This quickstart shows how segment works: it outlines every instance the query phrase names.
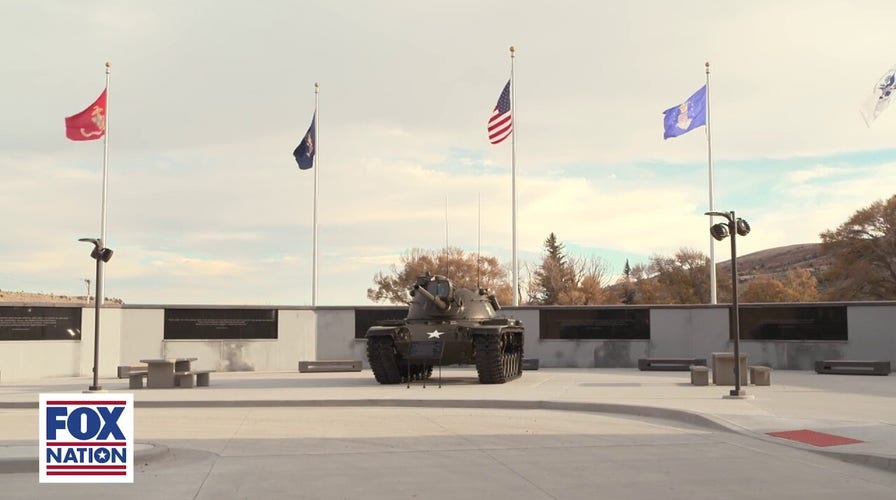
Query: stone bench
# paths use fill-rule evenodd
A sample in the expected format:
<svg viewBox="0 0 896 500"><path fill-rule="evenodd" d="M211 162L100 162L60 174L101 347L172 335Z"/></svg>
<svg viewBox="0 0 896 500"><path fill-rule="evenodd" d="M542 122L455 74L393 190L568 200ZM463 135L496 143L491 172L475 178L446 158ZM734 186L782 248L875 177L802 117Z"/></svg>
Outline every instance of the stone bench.
<svg viewBox="0 0 896 500"><path fill-rule="evenodd" d="M891 366L890 361L872 360L823 360L815 362L815 371L820 374L846 374L869 375L888 375L891 371Z"/></svg>
<svg viewBox="0 0 896 500"><path fill-rule="evenodd" d="M129 371L127 378L129 379L129 389L142 389L144 386L144 382L146 378L148 373L146 369L140 371L135 370L133 371Z"/></svg>
<svg viewBox="0 0 896 500"><path fill-rule="evenodd" d="M300 361L298 364L298 369L300 373L315 372L360 372L362 369L362 362L359 360L322 360L318 361Z"/></svg>
<svg viewBox="0 0 896 500"><path fill-rule="evenodd" d="M214 372L214 370L191 370L189 371L175 372L175 386L183 388L201 387L210 385L210 373Z"/></svg>
<svg viewBox="0 0 896 500"><path fill-rule="evenodd" d="M192 372L196 374L196 386L201 387L210 385L210 373L214 373L214 370L192 370Z"/></svg>
<svg viewBox="0 0 896 500"><path fill-rule="evenodd" d="M522 363L521 370L539 370L539 358L523 358Z"/></svg>
<svg viewBox="0 0 896 500"><path fill-rule="evenodd" d="M194 373L187 371L177 372L177 371L173 373L175 378L174 383L174 387L186 388L190 388L195 387L196 383L196 376Z"/></svg>
<svg viewBox="0 0 896 500"><path fill-rule="evenodd" d="M770 377L771 367L756 365L748 367L750 384L751 383L755 385L770 386Z"/></svg>
<svg viewBox="0 0 896 500"><path fill-rule="evenodd" d="M709 385L709 368L705 366L699 365L692 365L689 367L691 378L691 384L699 386L705 386Z"/></svg>
<svg viewBox="0 0 896 500"><path fill-rule="evenodd" d="M117 377L121 379L129 378L130 374L134 372L146 372L148 367L144 364L140 365L123 365L117 367Z"/></svg>
<svg viewBox="0 0 896 500"><path fill-rule="evenodd" d="M712 376L712 383L716 385L721 385L736 386L734 353L730 352L715 352L711 354L712 358L711 368ZM740 351L739 356L739 361L737 367L739 375L739 385L748 385L748 362L746 353Z"/></svg>
<svg viewBox="0 0 896 500"><path fill-rule="evenodd" d="M705 358L677 358L671 357L665 358L652 357L648 358L642 358L638 359L638 366L639 370L644 371L650 370L657 371L688 371L690 366L695 365L702 366L706 366L707 363Z"/></svg>

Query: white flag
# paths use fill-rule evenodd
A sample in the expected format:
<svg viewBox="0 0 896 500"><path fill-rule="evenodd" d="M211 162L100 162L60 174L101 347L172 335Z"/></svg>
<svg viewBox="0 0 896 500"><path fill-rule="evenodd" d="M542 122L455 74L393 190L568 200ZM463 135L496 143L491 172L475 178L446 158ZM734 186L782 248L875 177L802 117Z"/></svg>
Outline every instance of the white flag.
<svg viewBox="0 0 896 500"><path fill-rule="evenodd" d="M880 79L872 89L872 93L864 104L860 109L860 111L865 121L866 125L870 127L871 123L886 109L893 95L896 94L896 65L894 65Z"/></svg>

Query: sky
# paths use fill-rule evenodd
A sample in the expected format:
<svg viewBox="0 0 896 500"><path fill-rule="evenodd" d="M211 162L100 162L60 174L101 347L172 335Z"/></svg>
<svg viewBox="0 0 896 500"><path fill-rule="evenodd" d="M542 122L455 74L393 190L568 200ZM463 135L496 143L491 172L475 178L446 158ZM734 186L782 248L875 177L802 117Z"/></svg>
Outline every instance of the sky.
<svg viewBox="0 0 896 500"><path fill-rule="evenodd" d="M819 233L843 224L856 210L893 195L896 184L896 110L885 111L868 127L858 110L896 59L892 36L896 5L892 0L604 1L418 1L128 1L0 0L0 43L3 47L0 133L0 290L83 295L96 270L89 245L76 240L101 235L104 141L75 142L65 139L64 118L88 107L104 89L109 60L106 244L115 254L105 266L105 294L131 304L311 305L312 301L314 177L317 172L317 306L372 305L365 294L377 272L387 273L409 249L439 250L446 245L493 256L509 266L513 249L512 184L517 194L517 252L521 266L538 264L546 237L553 231L571 255L604 260L611 275L620 274L627 258L632 265L688 247L710 254L708 130L711 134L713 208L748 219L753 232L737 240L739 255L784 245L819 242ZM705 63L710 62L710 125L663 141L662 111L679 104L707 82ZM510 46L514 46L514 138L491 146L485 125L511 72ZM318 81L318 156L314 170L299 170L292 155L315 113L314 83ZM728 241L714 245L716 262L730 259Z"/></svg>

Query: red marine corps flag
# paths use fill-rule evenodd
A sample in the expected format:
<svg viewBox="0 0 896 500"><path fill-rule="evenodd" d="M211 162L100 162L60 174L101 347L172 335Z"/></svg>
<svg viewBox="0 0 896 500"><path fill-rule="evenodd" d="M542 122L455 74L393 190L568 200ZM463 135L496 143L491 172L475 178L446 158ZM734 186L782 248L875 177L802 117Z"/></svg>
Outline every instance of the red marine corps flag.
<svg viewBox="0 0 896 500"><path fill-rule="evenodd" d="M105 88L101 95L86 109L79 113L65 118L66 132L66 137L71 140L77 141L94 140L102 138L106 130L106 91Z"/></svg>

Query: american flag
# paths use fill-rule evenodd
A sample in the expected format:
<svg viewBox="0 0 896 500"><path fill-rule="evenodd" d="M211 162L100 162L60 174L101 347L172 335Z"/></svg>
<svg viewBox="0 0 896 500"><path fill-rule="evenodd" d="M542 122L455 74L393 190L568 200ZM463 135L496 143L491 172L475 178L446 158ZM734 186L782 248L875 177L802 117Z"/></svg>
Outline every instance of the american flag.
<svg viewBox="0 0 896 500"><path fill-rule="evenodd" d="M511 82L508 81L501 94L490 118L488 124L489 141L493 144L498 144L508 137L512 131L512 117L510 93L510 88Z"/></svg>

